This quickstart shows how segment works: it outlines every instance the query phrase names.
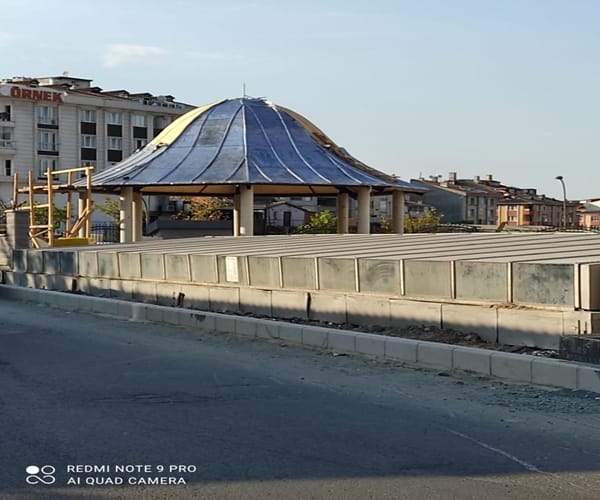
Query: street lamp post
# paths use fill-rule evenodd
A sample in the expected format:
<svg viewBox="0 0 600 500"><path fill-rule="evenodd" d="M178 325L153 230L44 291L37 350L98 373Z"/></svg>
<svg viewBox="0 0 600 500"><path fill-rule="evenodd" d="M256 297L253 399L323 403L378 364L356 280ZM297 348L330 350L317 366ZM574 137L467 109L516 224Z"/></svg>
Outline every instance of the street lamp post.
<svg viewBox="0 0 600 500"><path fill-rule="evenodd" d="M562 186L563 196L563 205L562 222L562 226L564 230L567 226L567 200L566 189L564 179L562 175L558 175L560 176L555 176L556 180L559 180Z"/></svg>

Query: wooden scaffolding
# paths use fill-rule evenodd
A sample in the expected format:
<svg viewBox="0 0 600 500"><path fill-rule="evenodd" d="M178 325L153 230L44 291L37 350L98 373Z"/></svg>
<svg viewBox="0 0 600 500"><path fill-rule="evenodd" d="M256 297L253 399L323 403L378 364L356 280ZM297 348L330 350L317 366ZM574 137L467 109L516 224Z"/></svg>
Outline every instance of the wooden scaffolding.
<svg viewBox="0 0 600 500"><path fill-rule="evenodd" d="M91 240L91 217L93 210L93 205L91 184L94 167L90 166L61 170L49 170L45 172L46 184L34 185L32 170L28 172L28 182L26 187L19 187L19 181L17 172L13 177L13 194L14 206L19 210L29 210L29 236L35 249L44 246L63 246L71 244L88 244ZM56 238L55 233L54 219L55 195L58 193L66 194L66 224L64 236ZM73 178L76 173L83 174L86 178L86 187L74 187ZM79 203L79 210L74 221L73 194L80 194L79 202L83 197L84 203ZM36 210L45 210L45 216L41 216L47 223L37 223L36 218ZM28 195L27 205L19 206L19 197L20 193ZM46 199L47 203L35 203L35 195L43 195ZM61 178L66 178L66 182L60 183Z"/></svg>

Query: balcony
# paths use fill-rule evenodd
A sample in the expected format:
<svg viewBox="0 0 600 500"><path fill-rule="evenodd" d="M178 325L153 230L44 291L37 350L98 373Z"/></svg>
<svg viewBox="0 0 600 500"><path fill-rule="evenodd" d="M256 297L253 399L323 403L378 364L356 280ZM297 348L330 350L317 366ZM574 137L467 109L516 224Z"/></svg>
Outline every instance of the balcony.
<svg viewBox="0 0 600 500"><path fill-rule="evenodd" d="M15 142L11 139L0 139L0 150L4 153L15 154L16 152L16 146Z"/></svg>

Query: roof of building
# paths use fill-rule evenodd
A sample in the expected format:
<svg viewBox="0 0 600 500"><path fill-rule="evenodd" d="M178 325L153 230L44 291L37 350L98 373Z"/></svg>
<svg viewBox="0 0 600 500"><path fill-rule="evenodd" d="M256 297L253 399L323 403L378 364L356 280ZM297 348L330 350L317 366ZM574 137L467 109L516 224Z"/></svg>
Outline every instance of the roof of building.
<svg viewBox="0 0 600 500"><path fill-rule="evenodd" d="M335 194L341 189L368 186L382 193L397 190L422 193L424 189L372 168L353 157L344 149L338 146L313 124L301 115L263 99L245 97L224 100L197 108L178 118L146 146L123 161L93 176L94 190L115 190L128 185L144 192L180 194L192 193L205 194L231 194L237 185L250 184L255 186L255 193L276 195L305 194Z"/></svg>

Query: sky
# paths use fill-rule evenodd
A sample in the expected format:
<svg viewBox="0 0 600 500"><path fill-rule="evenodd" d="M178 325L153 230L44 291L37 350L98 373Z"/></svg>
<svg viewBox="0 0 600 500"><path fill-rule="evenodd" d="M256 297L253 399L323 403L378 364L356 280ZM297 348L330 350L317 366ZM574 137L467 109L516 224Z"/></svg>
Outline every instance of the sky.
<svg viewBox="0 0 600 500"><path fill-rule="evenodd" d="M198 106L223 99L241 97L245 85L247 95L266 98L305 116L364 163L405 180L457 172L459 179L491 174L505 184L537 189L541 193L562 199L562 186L555 176L563 175L569 200L600 197L600 29L600 0L221 0L118 0L52 0L0 0L0 78L56 76L68 71L71 76L90 79L101 88L174 95L177 100Z"/></svg>

